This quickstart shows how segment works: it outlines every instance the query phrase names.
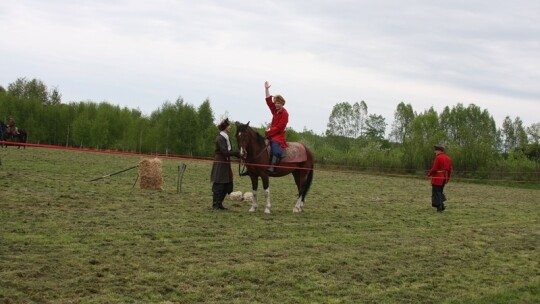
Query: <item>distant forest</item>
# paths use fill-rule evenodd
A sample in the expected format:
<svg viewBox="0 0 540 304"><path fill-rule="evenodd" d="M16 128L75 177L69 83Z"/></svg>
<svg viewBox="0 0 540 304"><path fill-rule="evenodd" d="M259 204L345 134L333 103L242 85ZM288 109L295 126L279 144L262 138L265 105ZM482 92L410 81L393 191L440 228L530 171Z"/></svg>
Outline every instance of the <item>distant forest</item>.
<svg viewBox="0 0 540 304"><path fill-rule="evenodd" d="M439 114L432 108L419 112L415 111L410 104L398 103L388 134L385 118L380 115L369 113L367 103L362 102L337 102L330 113L325 134L317 134L309 130L298 131L291 128L287 129L287 140L304 142L315 154L317 166L337 166L349 170L411 174L423 174L431 165L434 157L433 145L439 143L447 145L447 153L453 160L456 175L463 178L523 180L540 182L540 122L525 127L519 117L512 118L507 116L499 128L487 110L472 104L447 107ZM0 120L6 122L11 115L16 121L17 126L28 133L28 142L33 143L97 149L107 149L142 153L210 157L214 154L214 139L218 132L215 125L216 119L209 100L196 107L179 98L172 102L166 102L148 116L135 109L124 108L105 102L84 101L63 103L61 94L56 88L50 89L41 80L20 78L5 88L0 85ZM256 130L263 134L262 126Z"/></svg>

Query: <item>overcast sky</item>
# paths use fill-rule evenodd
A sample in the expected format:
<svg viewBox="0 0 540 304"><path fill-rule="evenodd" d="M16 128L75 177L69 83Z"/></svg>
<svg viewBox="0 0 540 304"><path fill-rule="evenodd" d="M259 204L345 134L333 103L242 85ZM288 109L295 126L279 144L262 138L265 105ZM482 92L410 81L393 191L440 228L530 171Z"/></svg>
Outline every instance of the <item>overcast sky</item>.
<svg viewBox="0 0 540 304"><path fill-rule="evenodd" d="M366 102L369 114L379 114L386 118L388 134L393 118L393 113L400 101L411 105L416 112L422 112L432 107L439 112L446 106L475 104L491 113L500 128L505 116L520 117L526 127L540 120L540 1L410 0L317 1L213 0L188 1L176 0L130 1L100 0L0 0L0 85L6 87L20 77L41 79L49 88L58 87L64 102L89 100L140 109L145 115L155 111L166 101L174 102L179 96L197 108L208 97L217 120L227 113L231 119L262 126L272 119L264 100L264 80L272 84L271 93L284 95L290 116L289 126L300 132L305 128L319 134L324 132L333 106L341 102Z"/></svg>

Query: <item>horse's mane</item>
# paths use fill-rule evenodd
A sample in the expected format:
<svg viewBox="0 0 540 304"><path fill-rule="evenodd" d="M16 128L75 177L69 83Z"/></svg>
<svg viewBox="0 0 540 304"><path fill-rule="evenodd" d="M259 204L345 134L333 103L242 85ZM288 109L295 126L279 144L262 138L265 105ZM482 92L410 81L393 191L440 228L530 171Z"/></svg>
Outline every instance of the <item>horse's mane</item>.
<svg viewBox="0 0 540 304"><path fill-rule="evenodd" d="M261 145L265 145L265 140L263 136L258 132L253 129L253 128L248 125L250 124L239 124L237 127L237 135L239 131L246 132L252 131L251 132L255 133L257 143L258 143Z"/></svg>

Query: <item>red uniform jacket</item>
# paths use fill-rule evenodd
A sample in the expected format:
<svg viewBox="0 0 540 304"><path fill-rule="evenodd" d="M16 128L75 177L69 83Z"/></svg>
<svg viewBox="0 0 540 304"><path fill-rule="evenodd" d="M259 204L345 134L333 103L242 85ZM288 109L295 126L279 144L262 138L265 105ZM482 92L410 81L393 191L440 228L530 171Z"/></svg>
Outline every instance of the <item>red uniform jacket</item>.
<svg viewBox="0 0 540 304"><path fill-rule="evenodd" d="M440 186L448 183L451 174L452 168L452 162L450 158L444 153L439 153L434 160L433 165L431 169L427 175L432 177L431 182L432 185Z"/></svg>
<svg viewBox="0 0 540 304"><path fill-rule="evenodd" d="M287 126L288 122L288 114L287 110L283 107L278 113L275 106L272 100L272 96L266 98L266 102L273 116L272 119L270 128L265 133L266 137L268 137L272 140L280 143L280 147L284 148L288 147L286 141L285 130Z"/></svg>

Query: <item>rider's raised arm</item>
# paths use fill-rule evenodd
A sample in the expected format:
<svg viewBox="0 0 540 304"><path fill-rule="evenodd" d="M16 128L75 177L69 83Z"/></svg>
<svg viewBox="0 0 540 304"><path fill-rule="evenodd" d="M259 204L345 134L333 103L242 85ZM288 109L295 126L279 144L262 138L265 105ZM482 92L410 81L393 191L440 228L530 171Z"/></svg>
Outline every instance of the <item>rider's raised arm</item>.
<svg viewBox="0 0 540 304"><path fill-rule="evenodd" d="M266 98L270 97L271 96L269 90L269 89L271 86L268 81L265 81L265 88Z"/></svg>

